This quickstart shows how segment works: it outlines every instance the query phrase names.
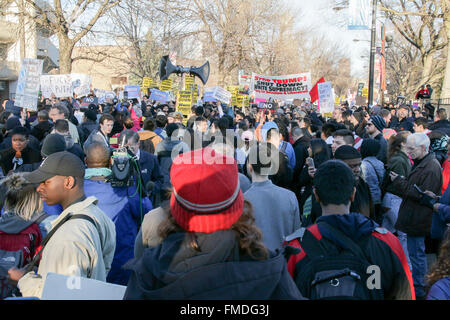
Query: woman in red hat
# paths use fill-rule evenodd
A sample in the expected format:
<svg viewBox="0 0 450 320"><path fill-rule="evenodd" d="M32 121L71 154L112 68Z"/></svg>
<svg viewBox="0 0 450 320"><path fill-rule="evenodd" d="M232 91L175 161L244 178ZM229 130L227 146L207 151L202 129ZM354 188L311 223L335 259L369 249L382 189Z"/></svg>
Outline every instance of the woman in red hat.
<svg viewBox="0 0 450 320"><path fill-rule="evenodd" d="M284 256L281 252L271 252L263 245L261 233L254 223L251 204L244 200L239 184L237 165L235 159L216 153L212 148L204 148L182 154L174 159L170 174L173 190L168 207L164 209L159 208L148 214L142 225L142 235L149 234L148 228L158 229L158 235L152 234L151 237L160 239L160 243L143 251L142 256L129 262L125 267L133 271L123 299L249 299L255 300L266 299L303 299L288 273ZM161 218L165 217L158 228L149 221Z"/></svg>

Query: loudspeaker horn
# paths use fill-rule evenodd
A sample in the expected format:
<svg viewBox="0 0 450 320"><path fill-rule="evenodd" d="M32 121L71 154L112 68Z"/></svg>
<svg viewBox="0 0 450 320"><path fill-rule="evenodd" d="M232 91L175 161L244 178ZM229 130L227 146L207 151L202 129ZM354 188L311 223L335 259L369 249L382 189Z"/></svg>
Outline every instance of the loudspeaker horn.
<svg viewBox="0 0 450 320"><path fill-rule="evenodd" d="M203 66L199 67L195 67L185 68L179 65L175 66L171 63L168 55L162 57L160 63L159 72L160 80L167 80L172 73L177 73L178 75L183 73L187 73L191 74L200 78L204 85L208 80L210 72L210 66L208 60Z"/></svg>

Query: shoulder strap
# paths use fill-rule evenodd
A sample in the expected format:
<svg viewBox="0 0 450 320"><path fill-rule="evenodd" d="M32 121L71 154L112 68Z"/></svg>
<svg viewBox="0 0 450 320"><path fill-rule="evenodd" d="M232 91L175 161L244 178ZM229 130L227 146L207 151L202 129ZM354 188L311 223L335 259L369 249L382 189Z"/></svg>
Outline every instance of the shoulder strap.
<svg viewBox="0 0 450 320"><path fill-rule="evenodd" d="M365 260L367 260L366 256L359 245L355 243L355 241L336 228L325 222L322 221L317 224L324 226L328 231L329 231L340 239L350 251L351 251L357 256Z"/></svg>
<svg viewBox="0 0 450 320"><path fill-rule="evenodd" d="M368 160L365 161L367 162L371 165L374 170L377 177L378 183L380 186L382 182L383 181L381 181L377 171L374 165Z"/></svg>
<svg viewBox="0 0 450 320"><path fill-rule="evenodd" d="M26 266L25 273L32 271L34 267L40 259L44 248L50 239L54 234L63 224L69 220L74 219L83 219L89 221L95 226L98 231L99 232L100 232L94 220L90 217L86 215L82 214L72 215L70 212L66 217L57 224L46 236L43 240L41 244L41 248L37 254L35 254L31 262Z"/></svg>
<svg viewBox="0 0 450 320"><path fill-rule="evenodd" d="M44 212L43 214L42 214L34 220L34 223L38 224L38 225L44 220L51 215L48 215L50 214Z"/></svg>

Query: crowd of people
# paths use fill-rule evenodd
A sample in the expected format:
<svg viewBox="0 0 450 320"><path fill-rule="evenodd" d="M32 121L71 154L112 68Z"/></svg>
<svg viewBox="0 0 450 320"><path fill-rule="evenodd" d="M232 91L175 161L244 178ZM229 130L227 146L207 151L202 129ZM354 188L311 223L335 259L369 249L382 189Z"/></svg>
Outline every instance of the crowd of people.
<svg viewBox="0 0 450 320"><path fill-rule="evenodd" d="M124 299L403 299L450 299L449 223L450 219L450 160L447 156L450 127L446 110L403 105L350 106L346 103L336 107L331 117L321 116L316 106L306 101L299 106L275 100L270 109L251 104L247 107L235 107L217 102L198 103L187 118L175 109L175 102L159 103L144 96L143 100L114 100L81 108L81 101L71 97L42 99L36 111L16 107L13 100L5 100L0 108L0 208L0 297L41 297L48 272L84 277L126 286ZM431 265L427 255L434 254L438 258Z"/></svg>

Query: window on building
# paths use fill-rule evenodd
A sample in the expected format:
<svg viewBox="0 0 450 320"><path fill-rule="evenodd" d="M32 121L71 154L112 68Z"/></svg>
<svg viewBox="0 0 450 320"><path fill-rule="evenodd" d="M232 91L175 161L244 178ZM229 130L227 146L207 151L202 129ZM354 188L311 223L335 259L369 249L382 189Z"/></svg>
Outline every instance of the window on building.
<svg viewBox="0 0 450 320"><path fill-rule="evenodd" d="M5 60L7 58L8 46L7 44L1 43L0 44L0 60Z"/></svg>

